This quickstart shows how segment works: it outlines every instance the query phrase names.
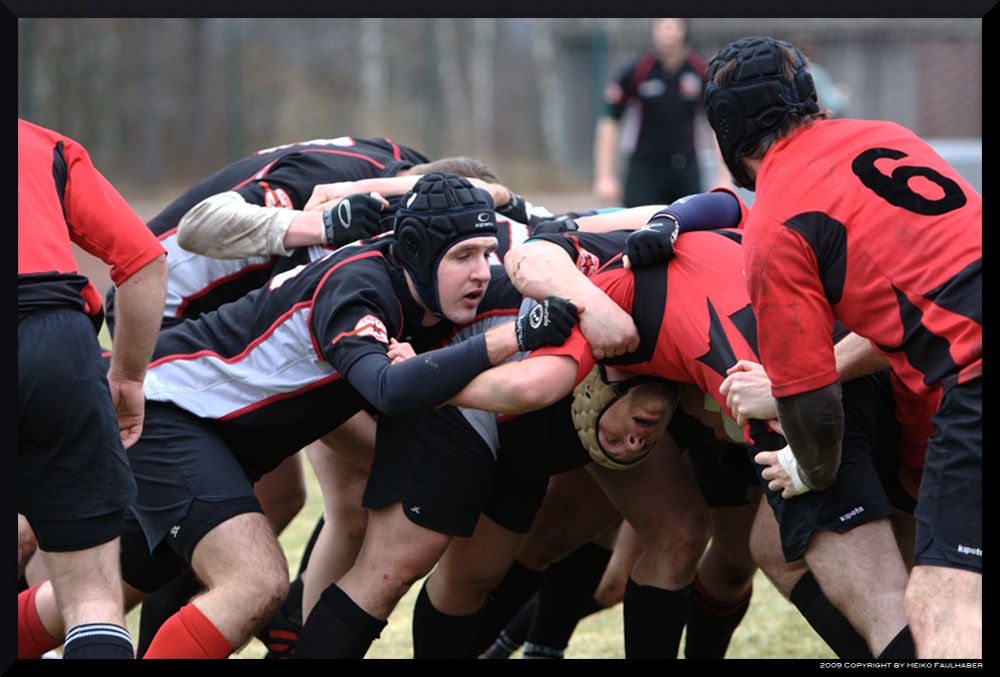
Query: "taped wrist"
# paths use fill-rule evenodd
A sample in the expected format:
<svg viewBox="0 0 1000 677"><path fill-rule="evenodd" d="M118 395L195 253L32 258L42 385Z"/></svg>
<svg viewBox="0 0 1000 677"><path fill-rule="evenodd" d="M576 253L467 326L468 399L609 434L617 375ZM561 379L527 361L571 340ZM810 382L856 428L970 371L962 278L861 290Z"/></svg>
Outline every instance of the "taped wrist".
<svg viewBox="0 0 1000 677"><path fill-rule="evenodd" d="M335 243L335 224L333 214L334 206L323 211L322 215L323 227L321 240L323 245L331 245Z"/></svg>
<svg viewBox="0 0 1000 677"><path fill-rule="evenodd" d="M792 480L796 494L803 494L811 490L803 481L799 473L797 461L791 449L790 445L787 445L779 450L777 457L782 468Z"/></svg>

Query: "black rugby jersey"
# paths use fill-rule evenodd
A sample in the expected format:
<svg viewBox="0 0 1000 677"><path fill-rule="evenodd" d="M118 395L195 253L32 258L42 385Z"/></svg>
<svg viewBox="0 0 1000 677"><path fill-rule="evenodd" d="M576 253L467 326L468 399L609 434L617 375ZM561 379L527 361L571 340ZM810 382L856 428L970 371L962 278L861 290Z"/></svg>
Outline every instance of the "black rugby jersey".
<svg viewBox="0 0 1000 677"><path fill-rule="evenodd" d="M161 332L145 382L145 396L152 401L169 402L204 419L216 421L218 432L232 445L235 453L261 467L269 466L338 426L363 408L383 409L389 396L408 401L411 407L433 406L426 383L413 393L387 392L385 384L352 378L351 368L371 354L382 356L388 369L387 339L410 342L418 353L449 344L459 345L497 323L514 319L523 300L500 266L492 266L492 277L474 322L460 327L444 319L430 328L419 325L425 311L410 295L402 271L391 262L391 236L344 247L316 261L295 266L274 275L266 285L219 309Z"/></svg>
<svg viewBox="0 0 1000 677"><path fill-rule="evenodd" d="M401 169L430 161L423 154L385 138L361 139L340 137L294 143L261 150L224 168L195 184L149 221L148 225L168 252L168 284L164 315L167 326L212 310L261 286L268 280L277 257L263 256L229 260L217 259L183 250L177 243L177 224L190 209L206 198L229 191L237 192L251 205L302 210L317 184L394 176ZM113 289L109 293L109 308L112 303Z"/></svg>

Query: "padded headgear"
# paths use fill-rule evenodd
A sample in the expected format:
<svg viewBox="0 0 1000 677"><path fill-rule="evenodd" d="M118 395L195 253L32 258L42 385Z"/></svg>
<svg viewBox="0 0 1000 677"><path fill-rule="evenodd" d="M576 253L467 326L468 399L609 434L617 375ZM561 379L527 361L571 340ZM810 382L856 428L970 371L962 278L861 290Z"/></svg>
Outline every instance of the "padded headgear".
<svg viewBox="0 0 1000 677"><path fill-rule="evenodd" d="M395 218L395 256L410 274L421 300L435 315L442 317L437 290L436 270L446 251L462 240L485 236L497 236L497 226L491 197L487 192L475 187L466 179L440 172L432 172L421 177L403 197Z"/></svg>
<svg viewBox="0 0 1000 677"><path fill-rule="evenodd" d="M649 452L638 458L628 461L620 461L608 455L601 445L598 432L601 417L614 402L629 392L631 387L645 383L670 383L666 380L650 376L637 376L619 381L609 381L602 365L595 365L586 378L577 385L573 392L573 401L571 405L571 414L581 442L595 462L604 467L617 470L631 468L645 460Z"/></svg>
<svg viewBox="0 0 1000 677"><path fill-rule="evenodd" d="M746 146L781 127L792 113L799 115L817 113L819 109L816 89L802 53L789 43L766 37L755 36L738 40L723 47L711 62L705 97L707 117L716 135L724 161L738 183L752 191L756 187L740 163L740 156ZM782 48L788 49L795 59L797 70L791 83L786 82L782 65ZM732 61L736 61L734 76L731 83L721 86L713 82L718 71Z"/></svg>

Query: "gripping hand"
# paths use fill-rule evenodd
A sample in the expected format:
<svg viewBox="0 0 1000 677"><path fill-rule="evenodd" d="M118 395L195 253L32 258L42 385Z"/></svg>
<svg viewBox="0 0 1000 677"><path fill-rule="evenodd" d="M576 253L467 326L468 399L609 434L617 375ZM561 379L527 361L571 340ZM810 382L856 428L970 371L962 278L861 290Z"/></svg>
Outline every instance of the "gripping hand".
<svg viewBox="0 0 1000 677"><path fill-rule="evenodd" d="M385 202L371 194L358 193L347 196L335 205L323 211L323 244L333 246L338 248L355 241L375 236L382 232L382 226L380 222L380 214Z"/></svg>
<svg viewBox="0 0 1000 677"><path fill-rule="evenodd" d="M515 328L518 346L520 351L531 351L546 345L562 345L569 336L577 320L577 308L571 301L555 296L548 296L527 312L517 318Z"/></svg>
<svg viewBox="0 0 1000 677"><path fill-rule="evenodd" d="M678 221L670 216L662 213L654 216L642 229L634 231L627 237L623 254L628 258L628 267L633 269L667 262L674 257L674 247L679 231Z"/></svg>
<svg viewBox="0 0 1000 677"><path fill-rule="evenodd" d="M527 224L529 220L529 216L527 210L527 204L523 197L508 189L511 198L509 202L495 210L500 214L520 223Z"/></svg>
<svg viewBox="0 0 1000 677"><path fill-rule="evenodd" d="M544 220L539 222L531 228L530 232L531 236L554 233L561 233L575 231L579 228L577 224L571 216L567 215L563 215L556 218Z"/></svg>

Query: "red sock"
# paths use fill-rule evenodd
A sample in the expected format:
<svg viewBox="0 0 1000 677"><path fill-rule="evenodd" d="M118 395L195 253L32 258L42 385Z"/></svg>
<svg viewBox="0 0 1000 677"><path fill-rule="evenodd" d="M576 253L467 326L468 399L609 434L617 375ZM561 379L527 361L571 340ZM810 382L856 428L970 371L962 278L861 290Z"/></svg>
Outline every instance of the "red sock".
<svg viewBox="0 0 1000 677"><path fill-rule="evenodd" d="M233 647L208 618L191 603L183 607L175 614L166 620L151 641L144 655L144 659L169 658L212 659L225 659L233 652Z"/></svg>
<svg viewBox="0 0 1000 677"><path fill-rule="evenodd" d="M36 659L61 645L63 640L54 638L46 631L40 620L35 603L35 599L40 583L18 594L18 659Z"/></svg>

